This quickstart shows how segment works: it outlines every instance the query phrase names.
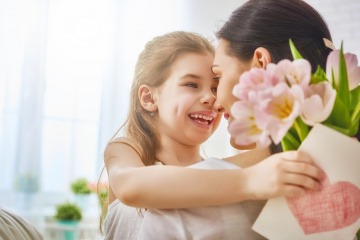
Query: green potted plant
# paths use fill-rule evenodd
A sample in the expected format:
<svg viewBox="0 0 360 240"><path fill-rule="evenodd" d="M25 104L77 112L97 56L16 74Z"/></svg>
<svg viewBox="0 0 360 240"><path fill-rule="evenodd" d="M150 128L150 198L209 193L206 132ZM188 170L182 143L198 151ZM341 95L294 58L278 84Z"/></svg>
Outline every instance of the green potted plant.
<svg viewBox="0 0 360 240"><path fill-rule="evenodd" d="M76 204L81 207L82 210L84 210L88 209L89 205L90 197L91 192L92 194L92 190L90 189L90 185L89 181L85 178L81 178L77 179L71 183L71 191L74 193L75 199Z"/></svg>
<svg viewBox="0 0 360 240"><path fill-rule="evenodd" d="M57 222L62 226L60 231L59 232L59 233L61 237L59 239L71 240L75 240L77 237L77 226L80 221L81 221L82 217L82 211L79 206L73 203L67 202L66 202L56 206L56 211L54 217Z"/></svg>

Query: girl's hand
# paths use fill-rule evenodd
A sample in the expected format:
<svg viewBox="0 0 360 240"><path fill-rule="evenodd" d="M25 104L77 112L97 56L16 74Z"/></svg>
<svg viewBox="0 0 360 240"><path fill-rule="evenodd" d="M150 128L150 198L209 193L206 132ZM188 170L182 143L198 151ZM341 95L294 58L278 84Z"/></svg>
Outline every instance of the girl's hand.
<svg viewBox="0 0 360 240"><path fill-rule="evenodd" d="M304 194L306 190L318 190L320 185L319 182L325 178L325 173L317 166L315 164L311 157L305 153L300 151L285 151L287 152L278 153L268 157L264 160L248 169L250 174L248 186L250 191L254 195L254 199L267 199L280 196L291 197L295 197Z"/></svg>

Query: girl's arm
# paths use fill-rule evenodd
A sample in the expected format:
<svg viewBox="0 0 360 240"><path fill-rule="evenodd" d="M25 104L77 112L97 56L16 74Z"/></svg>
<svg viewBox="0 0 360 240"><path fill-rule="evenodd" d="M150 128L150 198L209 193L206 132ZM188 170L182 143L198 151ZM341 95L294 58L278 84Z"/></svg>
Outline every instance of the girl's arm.
<svg viewBox="0 0 360 240"><path fill-rule="evenodd" d="M152 166L144 166L137 152L127 144L114 142L107 145L105 152L105 164L108 174L111 191L120 201L127 205L140 208L159 208L163 209L201 207L234 203L249 200L255 200L266 199L279 196L297 196L303 193L306 189L316 189L318 185L318 180L322 178L322 171L315 166L309 156L297 151L276 154L259 163L245 169L223 170L206 170L181 167L156 165Z"/></svg>

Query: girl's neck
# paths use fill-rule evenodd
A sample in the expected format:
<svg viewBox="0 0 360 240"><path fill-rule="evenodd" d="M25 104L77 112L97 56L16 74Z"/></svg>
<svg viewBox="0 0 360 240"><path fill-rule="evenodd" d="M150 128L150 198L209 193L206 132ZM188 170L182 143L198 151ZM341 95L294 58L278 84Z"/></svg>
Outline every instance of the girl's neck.
<svg viewBox="0 0 360 240"><path fill-rule="evenodd" d="M201 156L200 155L200 146L187 146L175 141L171 140L169 141L162 141L161 147L157 153L157 158L163 163L167 165L182 166L188 166L198 162L202 160Z"/></svg>

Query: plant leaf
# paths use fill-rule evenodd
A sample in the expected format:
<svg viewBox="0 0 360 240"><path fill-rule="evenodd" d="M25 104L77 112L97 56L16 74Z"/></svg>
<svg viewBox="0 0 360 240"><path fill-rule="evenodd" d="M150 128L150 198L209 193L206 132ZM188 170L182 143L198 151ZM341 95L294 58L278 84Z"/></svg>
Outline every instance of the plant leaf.
<svg viewBox="0 0 360 240"><path fill-rule="evenodd" d="M288 132L287 132L283 139L281 141L281 145L283 149L283 151L293 150L297 150L299 148L300 144L300 142L294 137L290 131Z"/></svg>
<svg viewBox="0 0 360 240"><path fill-rule="evenodd" d="M309 132L309 126L304 123L300 117L298 117L295 121L293 126L296 131L297 134L301 142L305 139Z"/></svg>
<svg viewBox="0 0 360 240"><path fill-rule="evenodd" d="M311 80L311 84L315 84L323 81L328 81L328 79L327 79L325 71L318 65L316 72L312 75Z"/></svg>
<svg viewBox="0 0 360 240"><path fill-rule="evenodd" d="M303 59L302 55L299 53L291 39L289 39L290 51L291 49L292 56L294 60L299 59Z"/></svg>
<svg viewBox="0 0 360 240"><path fill-rule="evenodd" d="M358 102L358 103L354 109L354 110L351 116L351 121L352 123L358 121L360 118L360 102Z"/></svg>
<svg viewBox="0 0 360 240"><path fill-rule="evenodd" d="M339 95L340 94L337 94L335 100L334 106L332 111L330 115L324 122L324 124L328 124L339 127L340 128L348 129L350 127L351 123L350 114L347 108L340 98Z"/></svg>
<svg viewBox="0 0 360 240"><path fill-rule="evenodd" d="M347 109L350 109L350 93L349 88L347 71L346 64L343 51L343 47L342 44L341 44L339 64L340 64L339 69L338 90L338 94Z"/></svg>
<svg viewBox="0 0 360 240"><path fill-rule="evenodd" d="M333 125L329 123L322 123L325 125L339 132L344 134L345 135L350 136L350 133L349 128L344 128L334 125Z"/></svg>
<svg viewBox="0 0 360 240"><path fill-rule="evenodd" d="M355 111L354 110L358 104L359 102L360 104L360 86L357 87L351 91L350 92L351 107L351 111Z"/></svg>
<svg viewBox="0 0 360 240"><path fill-rule="evenodd" d="M354 136L358 133L359 129L359 120L358 120L354 122L353 121L349 131L349 136Z"/></svg>

